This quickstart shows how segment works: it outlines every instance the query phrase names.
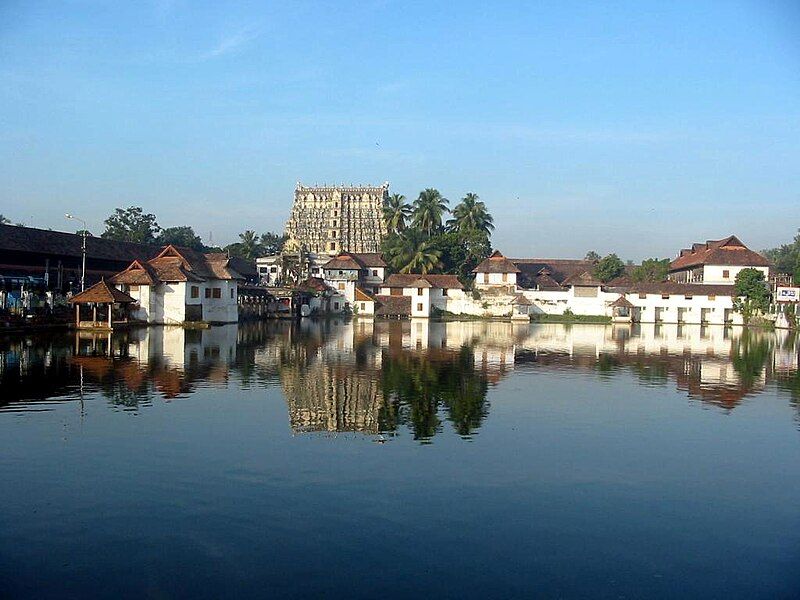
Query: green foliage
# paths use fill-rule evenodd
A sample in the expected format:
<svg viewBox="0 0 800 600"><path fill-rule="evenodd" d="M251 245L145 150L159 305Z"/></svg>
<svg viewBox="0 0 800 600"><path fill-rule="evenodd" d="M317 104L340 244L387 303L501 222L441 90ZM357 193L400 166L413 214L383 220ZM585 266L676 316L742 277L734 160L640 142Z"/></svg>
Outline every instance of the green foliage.
<svg viewBox="0 0 800 600"><path fill-rule="evenodd" d="M413 212L412 225L417 228L423 231L429 236L441 228L444 214L449 212L448 205L449 201L441 195L439 191L434 188L427 188L420 193L413 206Z"/></svg>
<svg viewBox="0 0 800 600"><path fill-rule="evenodd" d="M745 325L747 325L755 315L766 312L769 307L770 297L763 272L754 268L741 269L736 276L734 289L737 297L734 301L734 309L741 314Z"/></svg>
<svg viewBox="0 0 800 600"><path fill-rule="evenodd" d="M2 214L0 214L0 224L11 224L11 220L6 217Z"/></svg>
<svg viewBox="0 0 800 600"><path fill-rule="evenodd" d="M392 193L383 209L383 214L389 233L399 233L406 229L408 220L411 216L412 210L411 206L407 203L404 195Z"/></svg>
<svg viewBox="0 0 800 600"><path fill-rule="evenodd" d="M633 269L631 273L632 280L636 282L660 282L666 280L669 270L670 259L663 259L651 258L645 260L638 266Z"/></svg>
<svg viewBox="0 0 800 600"><path fill-rule="evenodd" d="M260 236L261 255L275 255L280 253L283 249L284 245L288 239L288 235L284 234L279 235L273 232L266 232Z"/></svg>
<svg viewBox="0 0 800 600"><path fill-rule="evenodd" d="M765 335L757 330L744 329L740 337L733 341L731 349L731 362L740 379L740 385L746 390L751 389L757 382L773 350L772 345L773 338Z"/></svg>
<svg viewBox="0 0 800 600"><path fill-rule="evenodd" d="M157 242L162 245L174 245L188 248L199 251L205 251L205 247L200 237L196 235L192 227L188 226L176 226L163 229L157 238Z"/></svg>
<svg viewBox="0 0 800 600"><path fill-rule="evenodd" d="M612 253L604 257L595 265L594 274L600 281L604 283L608 282L624 273L624 264L620 258L615 254Z"/></svg>
<svg viewBox="0 0 800 600"><path fill-rule="evenodd" d="M461 233L474 232L478 232L488 237L494 228L493 219L486 208L485 203L479 200L479 195L469 192L465 196L452 212L453 216L447 223L449 229L453 231L457 231Z"/></svg>
<svg viewBox="0 0 800 600"><path fill-rule="evenodd" d="M441 251L436 248L432 240L417 229L413 228L406 230L399 234L395 233L387 237L382 246L382 251L387 262L394 271L402 273L426 273L435 272L441 268Z"/></svg>
<svg viewBox="0 0 800 600"><path fill-rule="evenodd" d="M155 215L149 213L145 213L141 207L132 206L125 209L117 208L114 213L105 220L106 229L101 236L106 239L151 244L156 242L156 235L161 231L161 227L157 223Z"/></svg>
<svg viewBox="0 0 800 600"><path fill-rule="evenodd" d="M584 260L592 262L596 262L595 263L600 261L601 257L596 251L592 250L591 250L586 253Z"/></svg>
<svg viewBox="0 0 800 600"><path fill-rule="evenodd" d="M77 234L75 235L90 237L94 237L92 233L90 231L82 229L80 229L75 232Z"/></svg>
<svg viewBox="0 0 800 600"><path fill-rule="evenodd" d="M782 245L776 248L766 250L762 253L774 263L777 271L783 273L789 273L793 275L794 283L800 286L800 228L798 232L791 243Z"/></svg>

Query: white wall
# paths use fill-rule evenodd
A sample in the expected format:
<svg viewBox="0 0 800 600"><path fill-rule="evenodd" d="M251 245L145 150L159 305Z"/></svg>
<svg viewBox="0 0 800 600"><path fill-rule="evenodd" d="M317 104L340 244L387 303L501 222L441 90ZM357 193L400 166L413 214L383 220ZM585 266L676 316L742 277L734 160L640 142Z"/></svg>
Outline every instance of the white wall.
<svg viewBox="0 0 800 600"><path fill-rule="evenodd" d="M734 284L736 276L740 271L746 268L755 268L763 273L767 281L769 277L769 267L763 267L731 266L705 265L703 269L703 284ZM724 271L729 271L729 278L723 277Z"/></svg>
<svg viewBox="0 0 800 600"><path fill-rule="evenodd" d="M475 287L479 289L485 289L486 287L497 286L516 286L517 273L476 273ZM488 284L486 281L486 277L488 274Z"/></svg>

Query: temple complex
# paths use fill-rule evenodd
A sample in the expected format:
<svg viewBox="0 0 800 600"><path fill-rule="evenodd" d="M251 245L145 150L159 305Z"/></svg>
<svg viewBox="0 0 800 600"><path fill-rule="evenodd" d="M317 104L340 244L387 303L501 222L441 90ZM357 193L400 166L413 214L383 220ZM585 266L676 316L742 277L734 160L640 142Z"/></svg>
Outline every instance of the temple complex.
<svg viewBox="0 0 800 600"><path fill-rule="evenodd" d="M295 192L292 210L285 229L287 235L300 243L305 252L320 255L335 255L341 252L370 253L379 252L381 243L386 234L386 227L383 216L383 208L388 196L388 182L380 186L332 186L308 187L298 183Z"/></svg>

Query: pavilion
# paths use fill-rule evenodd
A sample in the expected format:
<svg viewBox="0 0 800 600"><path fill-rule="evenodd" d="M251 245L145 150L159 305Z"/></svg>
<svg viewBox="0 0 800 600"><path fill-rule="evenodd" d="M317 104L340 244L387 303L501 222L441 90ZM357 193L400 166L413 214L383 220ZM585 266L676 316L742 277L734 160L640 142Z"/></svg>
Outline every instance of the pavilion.
<svg viewBox="0 0 800 600"><path fill-rule="evenodd" d="M75 324L78 329L100 329L109 330L113 329L113 317L115 308L124 312L123 322L127 323L128 307L137 301L135 299L101 279L98 283L77 294L70 299L70 303L75 304ZM81 320L82 306L91 307L91 320ZM98 307L104 308L104 315L98 313Z"/></svg>

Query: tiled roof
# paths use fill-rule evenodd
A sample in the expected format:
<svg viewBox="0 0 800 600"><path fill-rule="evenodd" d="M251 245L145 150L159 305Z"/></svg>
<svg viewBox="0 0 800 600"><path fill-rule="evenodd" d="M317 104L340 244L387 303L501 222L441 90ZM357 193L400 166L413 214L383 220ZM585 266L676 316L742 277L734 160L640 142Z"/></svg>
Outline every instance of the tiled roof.
<svg viewBox="0 0 800 600"><path fill-rule="evenodd" d="M606 283L602 283L594 276L595 262L575 259L534 259L510 259L520 270L520 274L517 279L517 285L522 288L529 289L537 288L542 290L553 289L562 289L571 285L607 285L624 285L630 283L630 274L636 265L625 265L625 272L620 276Z"/></svg>
<svg viewBox="0 0 800 600"><path fill-rule="evenodd" d="M82 236L76 234L26 227L7 225L0 225L0 251L24 252L78 257L82 257ZM87 236L86 241L87 257L95 259L114 260L122 262L128 262L135 259L146 260L155 256L160 252L162 246L141 244L104 239L99 237Z"/></svg>
<svg viewBox="0 0 800 600"><path fill-rule="evenodd" d="M77 294L70 299L70 303L80 304L87 303L133 303L137 301L129 295L119 290L104 280L103 279L89 288Z"/></svg>
<svg viewBox="0 0 800 600"><path fill-rule="evenodd" d="M619 307L632 308L633 304L624 297L624 295L620 295L616 300L611 303L611 307Z"/></svg>
<svg viewBox="0 0 800 600"><path fill-rule="evenodd" d="M491 255L480 263L473 271L473 273L519 273L520 269L510 260L505 257L500 251L495 250Z"/></svg>
<svg viewBox="0 0 800 600"><path fill-rule="evenodd" d="M386 263L383 259L381 253L349 253L354 257L365 267L387 267Z"/></svg>
<svg viewBox="0 0 800 600"><path fill-rule="evenodd" d="M154 258L148 261L135 261L127 268L110 279L116 284L132 284L151 285L156 282L200 282L210 279L244 279L244 277L232 268L227 255L219 253L204 254L190 249L168 245Z"/></svg>
<svg viewBox="0 0 800 600"><path fill-rule="evenodd" d="M463 289L463 286L455 275L445 274L414 274L409 273L405 274L391 274L382 285L384 287L396 288L417 287L431 287L445 289ZM428 286L419 284L419 282L428 283Z"/></svg>
<svg viewBox="0 0 800 600"><path fill-rule="evenodd" d="M375 299L357 286L355 289L354 297L356 301L371 302Z"/></svg>
<svg viewBox="0 0 800 600"><path fill-rule="evenodd" d="M333 289L325 283L323 279L315 277L310 277L298 284L297 288L301 290L306 290L321 293L331 289Z"/></svg>
<svg viewBox="0 0 800 600"><path fill-rule="evenodd" d="M682 283L670 281L652 282L632 283L620 286L609 286L607 290L624 294L640 293L651 294L665 294L705 296L709 295L728 296L735 296L735 286L722 284L698 284Z"/></svg>
<svg viewBox="0 0 800 600"><path fill-rule="evenodd" d="M678 257L670 263L670 271L677 271L704 265L739 266L756 266L767 267L771 265L770 261L761 255L749 249L736 237L732 235L720 240L710 240L704 243L694 243L691 248L681 250Z"/></svg>
<svg viewBox="0 0 800 600"><path fill-rule="evenodd" d="M409 316L411 313L411 296L406 296L376 295L377 306L374 314L381 316Z"/></svg>
<svg viewBox="0 0 800 600"><path fill-rule="evenodd" d="M360 270L365 267L349 254L340 254L323 265L323 268L327 270L337 269L342 270Z"/></svg>

